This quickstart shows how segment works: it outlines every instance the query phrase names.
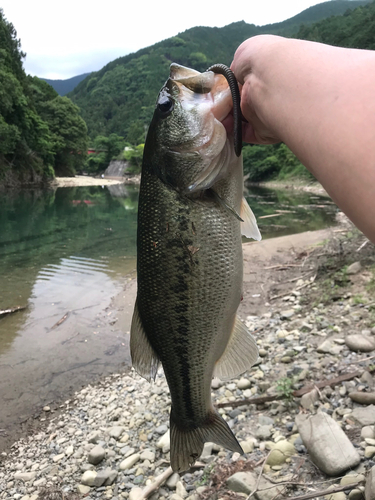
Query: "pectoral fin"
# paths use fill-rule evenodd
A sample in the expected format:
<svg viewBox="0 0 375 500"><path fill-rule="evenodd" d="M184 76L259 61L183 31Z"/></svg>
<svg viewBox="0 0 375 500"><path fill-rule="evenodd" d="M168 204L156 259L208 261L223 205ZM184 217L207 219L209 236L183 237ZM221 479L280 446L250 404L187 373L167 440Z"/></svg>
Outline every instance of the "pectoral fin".
<svg viewBox="0 0 375 500"><path fill-rule="evenodd" d="M155 379L159 363L159 360L146 335L139 313L138 306L136 301L131 325L130 338L130 347L132 362L133 366L139 375L150 381Z"/></svg>
<svg viewBox="0 0 375 500"><path fill-rule="evenodd" d="M245 198L242 198L240 216L243 221L241 224L241 233L248 238L252 238L258 241L262 239L260 232L257 225L256 219L252 211Z"/></svg>
<svg viewBox="0 0 375 500"><path fill-rule="evenodd" d="M221 379L222 380L228 380L238 376L251 368L258 358L258 348L255 340L246 327L237 316L236 317L230 338L226 349L221 357L216 363L213 376Z"/></svg>

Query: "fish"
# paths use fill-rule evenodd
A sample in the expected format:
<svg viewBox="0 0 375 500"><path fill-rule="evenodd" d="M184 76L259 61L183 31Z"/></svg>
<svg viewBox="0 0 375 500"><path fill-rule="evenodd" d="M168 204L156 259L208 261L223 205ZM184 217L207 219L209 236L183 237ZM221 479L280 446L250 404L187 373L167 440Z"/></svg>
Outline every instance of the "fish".
<svg viewBox="0 0 375 500"><path fill-rule="evenodd" d="M242 295L243 263L241 233L258 240L261 238L254 215L243 196L243 158L235 153L233 133L227 132L222 122L233 108L232 96L225 77L212 71L201 72L172 63L169 77L159 93L145 143L140 184L137 235L137 294L131 326L130 347L133 367L143 377L150 381L154 379L161 362L171 395L170 428L170 460L173 471L182 472L188 470L200 456L205 442L213 442L232 451L242 453L242 449L227 423L214 408L211 399L212 377L228 380L248 370L259 359L256 341L236 314Z"/></svg>

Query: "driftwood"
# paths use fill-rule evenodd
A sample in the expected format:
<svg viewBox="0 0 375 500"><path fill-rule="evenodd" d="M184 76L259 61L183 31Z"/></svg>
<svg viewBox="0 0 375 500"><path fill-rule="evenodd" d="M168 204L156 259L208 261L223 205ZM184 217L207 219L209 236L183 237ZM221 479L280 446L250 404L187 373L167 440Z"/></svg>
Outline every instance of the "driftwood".
<svg viewBox="0 0 375 500"><path fill-rule="evenodd" d="M27 308L27 306L14 306L16 307L7 308L9 309L0 310L0 317L6 315L14 313Z"/></svg>
<svg viewBox="0 0 375 500"><path fill-rule="evenodd" d="M307 500L328 495L332 495L335 493L354 489L361 485L362 485L363 482L357 482L359 483L348 484L350 485L339 486L334 488L318 491L317 491L302 495L293 497L292 496L293 500Z"/></svg>
<svg viewBox="0 0 375 500"><path fill-rule="evenodd" d="M305 394L315 389L321 389L328 386L334 386L339 384L342 382L351 380L362 375L363 371L356 371L334 378L325 380L315 383L307 385L298 390L292 392L293 397L300 397ZM236 407L244 405L255 404L262 404L268 402L284 399L283 395L277 394L271 395L256 397L228 402L224 403L220 403L216 405L218 408L229 407ZM371 372L375 370L368 370Z"/></svg>
<svg viewBox="0 0 375 500"><path fill-rule="evenodd" d="M52 330L56 328L62 324L68 317L70 313L71 312L66 312L64 316L51 327L51 331Z"/></svg>

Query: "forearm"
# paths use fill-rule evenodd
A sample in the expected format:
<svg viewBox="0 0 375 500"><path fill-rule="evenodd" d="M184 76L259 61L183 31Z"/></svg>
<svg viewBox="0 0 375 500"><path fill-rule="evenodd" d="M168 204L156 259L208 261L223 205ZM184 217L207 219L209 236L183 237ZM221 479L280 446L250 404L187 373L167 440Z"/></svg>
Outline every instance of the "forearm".
<svg viewBox="0 0 375 500"><path fill-rule="evenodd" d="M252 114L255 119L254 142L273 142L277 140L285 142L301 161L319 180L340 207L366 235L375 242L375 52L344 49L314 43L276 37L255 37L252 70L243 76L243 112Z"/></svg>

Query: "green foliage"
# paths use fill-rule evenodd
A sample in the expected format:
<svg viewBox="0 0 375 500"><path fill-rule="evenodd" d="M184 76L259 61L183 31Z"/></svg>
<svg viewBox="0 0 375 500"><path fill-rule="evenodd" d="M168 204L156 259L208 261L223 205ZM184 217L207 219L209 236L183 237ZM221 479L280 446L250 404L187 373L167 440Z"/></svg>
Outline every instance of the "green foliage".
<svg viewBox="0 0 375 500"><path fill-rule="evenodd" d="M313 179L313 177L284 143L277 145L270 145L266 146L262 145L245 145L243 149L243 155L244 173L250 182L259 182L272 179L283 180L293 177L300 177L308 179Z"/></svg>
<svg viewBox="0 0 375 500"><path fill-rule="evenodd" d="M292 378L285 377L278 380L277 383L276 389L277 391L280 395L281 396L288 401L291 401L293 397L293 393L294 389L293 390L294 379Z"/></svg>
<svg viewBox="0 0 375 500"><path fill-rule="evenodd" d="M295 37L343 47L366 49L375 50L375 1L366 5L361 6L352 11L348 10L341 16L333 16L316 23L312 26L301 26Z"/></svg>
<svg viewBox="0 0 375 500"><path fill-rule="evenodd" d="M87 129L77 107L69 99L59 97L52 87L36 77L26 76L22 66L22 60L25 55L20 51L20 43L13 25L6 20L1 9L0 11L0 176L3 184L32 183L48 180L56 173L65 173L74 174L75 170L83 161L87 151Z"/></svg>
<svg viewBox="0 0 375 500"><path fill-rule="evenodd" d="M107 137L100 135L95 138L93 146L97 153L88 155L84 169L90 173L97 173L106 169L108 166L111 160L117 158L120 152L124 149L125 143L124 139L116 134L111 134Z"/></svg>
<svg viewBox="0 0 375 500"><path fill-rule="evenodd" d="M144 148L144 144L140 144L134 148L126 149L123 154L123 158L130 163L130 167L126 170L130 174L139 174L141 171L142 161Z"/></svg>

